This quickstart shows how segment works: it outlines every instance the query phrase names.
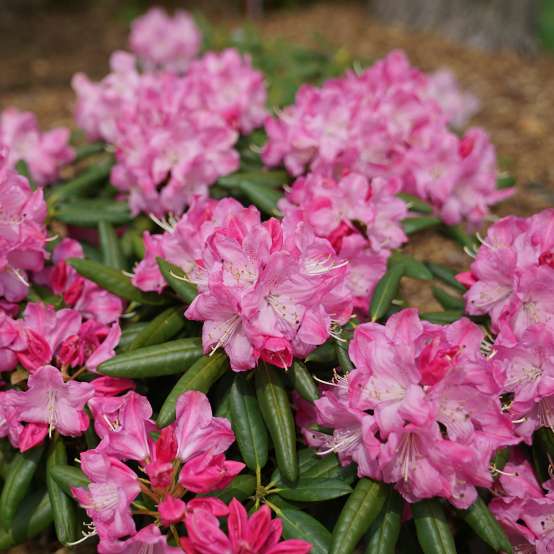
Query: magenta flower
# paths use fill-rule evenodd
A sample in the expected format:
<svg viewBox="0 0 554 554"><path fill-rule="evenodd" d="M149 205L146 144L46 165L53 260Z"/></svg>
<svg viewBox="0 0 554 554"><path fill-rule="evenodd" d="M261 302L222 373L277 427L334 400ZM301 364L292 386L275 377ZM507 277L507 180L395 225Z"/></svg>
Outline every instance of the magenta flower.
<svg viewBox="0 0 554 554"><path fill-rule="evenodd" d="M167 542L167 537L161 533L157 526L151 524L141 529L129 539L122 541L108 540L104 539L98 546L98 552L101 554L143 554L146 552L149 554L181 554L182 550L180 548L169 546Z"/></svg>
<svg viewBox="0 0 554 554"><path fill-rule="evenodd" d="M204 493L225 488L245 467L244 463L234 461L230 460L226 460L223 454L214 455L208 454L202 454L192 458L186 462L179 476L179 483L187 489L195 493Z"/></svg>
<svg viewBox="0 0 554 554"><path fill-rule="evenodd" d="M62 435L77 436L83 433L88 427L89 421L84 409L85 405L92 397L95 389L88 383L73 381L65 382L60 371L52 366L46 365L35 370L28 378L26 391L18 391L10 397L9 402L17 411L17 420L21 422L40 424L47 426L49 432L55 429Z"/></svg>
<svg viewBox="0 0 554 554"><path fill-rule="evenodd" d="M95 451L89 451L81 453L81 468L91 482L87 488L72 487L72 494L83 507L92 521L98 534L103 542L105 538L111 540L130 535L134 535L136 531L135 524L132 518L130 504L138 495L140 491L138 478L133 471L117 459Z"/></svg>
<svg viewBox="0 0 554 554"><path fill-rule="evenodd" d="M163 9L155 7L133 21L129 38L130 49L138 56L143 68L148 71L163 69L178 73L184 71L199 52L202 40L201 33L191 16L185 10L177 10L172 18Z"/></svg>
<svg viewBox="0 0 554 554"><path fill-rule="evenodd" d="M40 186L50 184L58 179L60 169L74 159L76 153L69 145L69 128L57 128L45 133L40 132L36 116L31 112L23 112L13 108L6 108L0 115L0 143L8 147L9 151L8 163L13 168L20 159L27 163L32 179Z"/></svg>

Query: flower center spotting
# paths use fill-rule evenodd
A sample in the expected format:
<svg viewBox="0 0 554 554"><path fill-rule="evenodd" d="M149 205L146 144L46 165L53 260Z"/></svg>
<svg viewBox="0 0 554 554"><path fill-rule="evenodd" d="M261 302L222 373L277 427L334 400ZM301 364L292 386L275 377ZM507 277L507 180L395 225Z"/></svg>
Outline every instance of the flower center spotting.
<svg viewBox="0 0 554 554"><path fill-rule="evenodd" d="M89 486L89 490L91 494L91 505L83 506L86 509L92 509L100 512L113 510L119 505L119 491L117 485L110 483L91 483Z"/></svg>

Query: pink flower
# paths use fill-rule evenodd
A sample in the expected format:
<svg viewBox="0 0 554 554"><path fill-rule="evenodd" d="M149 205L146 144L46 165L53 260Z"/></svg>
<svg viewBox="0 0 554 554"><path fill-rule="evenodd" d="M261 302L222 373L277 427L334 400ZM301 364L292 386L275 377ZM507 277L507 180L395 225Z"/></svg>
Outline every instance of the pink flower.
<svg viewBox="0 0 554 554"><path fill-rule="evenodd" d="M10 302L18 302L25 298L28 290L28 271L37 271L41 269L47 256L44 246L47 237L44 223L47 210L44 200L42 190L32 191L26 179L18 175L10 168L8 151L4 148L0 148L0 299Z"/></svg>
<svg viewBox="0 0 554 554"><path fill-rule="evenodd" d="M131 514L130 504L138 495L140 491L138 479L135 473L119 460L95 451L88 451L81 454L81 468L91 482L87 488L72 487L72 494L85 509L92 521L101 539L116 539L130 534L134 536L136 529Z"/></svg>
<svg viewBox="0 0 554 554"><path fill-rule="evenodd" d="M21 160L27 163L32 179L40 186L52 183L58 179L60 169L74 159L76 153L69 145L69 128L57 128L45 133L40 132L36 117L32 112L23 112L13 108L6 108L0 115L0 143L9 147L10 151L8 160L11 167L15 167L16 163Z"/></svg>
<svg viewBox="0 0 554 554"><path fill-rule="evenodd" d="M204 493L225 488L245 467L243 463L230 460L226 460L223 454L214 455L208 454L202 454L192 458L186 462L179 476L179 483L189 490L195 493Z"/></svg>
<svg viewBox="0 0 554 554"><path fill-rule="evenodd" d="M158 508L161 518L162 524L166 526L180 522L185 517L186 505L184 501L178 498L168 495L158 504Z"/></svg>
<svg viewBox="0 0 554 554"><path fill-rule="evenodd" d="M162 534L157 526L151 524L140 530L130 538L124 541L107 540L103 539L98 547L99 554L142 554L147 551L150 554L181 554L182 550L176 547L172 547L168 545L166 536Z"/></svg>
<svg viewBox="0 0 554 554"><path fill-rule="evenodd" d="M60 371L53 366L45 365L30 375L27 382L28 389L24 391L19 391L10 397L11 405L17 409L17 421L47 425L50 431L54 429L67 436L77 436L81 434L88 428L89 422L84 409L85 404L91 399L94 393L93 387L88 383L73 381L65 382Z"/></svg>
<svg viewBox="0 0 554 554"><path fill-rule="evenodd" d="M177 10L172 18L163 9L155 7L134 20L131 25L131 32L129 38L129 42L131 49L139 58L144 69L148 71L159 69L163 69L175 72L183 72L200 50L202 39L201 33L191 16L185 10Z"/></svg>

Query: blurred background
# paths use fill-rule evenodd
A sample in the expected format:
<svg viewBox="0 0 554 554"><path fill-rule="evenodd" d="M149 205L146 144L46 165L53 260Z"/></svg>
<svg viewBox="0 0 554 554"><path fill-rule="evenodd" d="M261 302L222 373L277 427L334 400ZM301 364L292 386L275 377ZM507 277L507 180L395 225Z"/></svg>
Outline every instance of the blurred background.
<svg viewBox="0 0 554 554"><path fill-rule="evenodd" d="M488 129L497 147L502 166L516 177L523 193L501 207L501 213L527 211L554 204L554 114L554 0L369 0L324 2L315 0L235 0L173 1L147 2L143 0L0 0L0 108L10 104L36 112L42 125L71 124L73 94L69 85L72 74L81 70L97 80L107 73L109 56L114 49L125 49L130 20L154 4L190 10L204 23L206 36L217 45L220 34L229 34L236 43L246 41L250 50L273 45L274 61L280 69L278 86L288 88L273 96L274 104L291 101L298 82L319 80L313 55L293 57L288 45L298 44L332 60L339 72L356 61L366 65L395 48L405 49L413 63L428 71L447 66L454 71L462 85L480 98L482 109L472 122Z"/></svg>

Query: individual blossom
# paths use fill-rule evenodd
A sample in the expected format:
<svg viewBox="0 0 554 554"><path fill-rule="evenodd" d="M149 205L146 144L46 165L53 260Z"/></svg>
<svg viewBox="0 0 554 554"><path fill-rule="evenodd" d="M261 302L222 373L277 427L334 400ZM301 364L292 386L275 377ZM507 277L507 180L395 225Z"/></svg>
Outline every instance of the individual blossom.
<svg viewBox="0 0 554 554"><path fill-rule="evenodd" d="M44 133L40 131L36 117L32 112L24 112L14 108L6 108L0 115L0 143L9 148L8 163L13 169L19 160L27 163L31 179L40 186L49 184L58 179L61 168L71 162L76 154L69 144L69 129L60 127Z"/></svg>
<svg viewBox="0 0 554 554"><path fill-rule="evenodd" d="M253 68L249 57L242 55L235 49L227 49L221 52L208 52L201 58L192 62L186 74L186 105L191 109L196 110L200 109L210 111L221 115L228 124L242 133L247 134L263 124L267 114L266 109L267 93L263 74Z"/></svg>
<svg viewBox="0 0 554 554"><path fill-rule="evenodd" d="M400 191L400 180L395 178L391 179L376 178L370 181L363 175L352 173L339 180L316 174L309 174L296 180L278 205L285 216L284 225L295 225L301 221L309 225L316 235L329 240L339 258L349 262L348 284L353 296L356 307L366 311L373 289L386 270L386 262L391 250L398 247L407 240L399 222L408 214L405 203L394 195Z"/></svg>
<svg viewBox="0 0 554 554"><path fill-rule="evenodd" d="M30 375L27 382L27 390L12 392L6 401L9 406L15 409L15 419L19 422L36 425L41 430L39 443L48 434L55 430L65 436L78 436L88 429L89 421L84 409L85 405L92 397L94 393L94 387L89 383L74 381L65 381L61 371L51 365L45 365Z"/></svg>
<svg viewBox="0 0 554 554"><path fill-rule="evenodd" d="M233 499L229 505L229 514L227 520L227 534L221 530L219 522L214 515L205 510L199 509L193 511L184 518L188 536L181 539L181 546L186 554L240 554L244 552L255 552L259 554L308 554L311 550L311 544L304 541L295 539L280 541L282 530L282 522L278 519L271 519L271 513L267 506L262 507L249 517L245 509L237 499Z"/></svg>
<svg viewBox="0 0 554 554"><path fill-rule="evenodd" d="M0 148L0 298L9 303L19 302L26 297L29 286L29 279L28 272L42 269L46 256L45 245L47 237L45 223L47 209L42 190L32 191L27 180L10 168L8 151L4 148Z"/></svg>
<svg viewBox="0 0 554 554"><path fill-rule="evenodd" d="M527 328L534 325L544 325L551 328L554 322L554 234L554 210L548 209L527 218L522 218L511 216L501 219L490 227L477 252L466 282L470 285L465 297L467 313L474 315L488 314L491 319L493 331L501 333L500 341L506 344L514 344Z"/></svg>
<svg viewBox="0 0 554 554"><path fill-rule="evenodd" d="M491 457L498 448L519 442L514 435L510 418L502 412L499 398L501 390L493 377L489 361L479 353L484 333L466 318L446 327L420 321L415 309L406 309L389 318L386 325L368 323L357 326L348 352L356 368L344 380L330 389L316 402L316 423L335 432L331 435L313 431L308 424L303 435L324 454L335 450L343 463L358 462L358 474L394 484L398 491L410 502L437 496L446 498L457 507L466 508L476 499L476 487L488 487L493 483L489 469Z"/></svg>
<svg viewBox="0 0 554 554"><path fill-rule="evenodd" d="M552 479L540 486L536 479L530 464L521 454L516 453L504 469L498 480L499 484L495 489L495 496L489 505L491 511L507 533L515 552L535 552L539 554L548 554L554 550L554 483ZM542 487L546 489L546 494Z"/></svg>
<svg viewBox="0 0 554 554"><path fill-rule="evenodd" d="M162 69L179 73L183 72L197 55L200 49L202 40L201 33L191 16L185 10L177 10L173 16L168 15L163 9L157 7L151 9L143 15L132 21L129 43L131 49L139 59L142 67L147 71Z"/></svg>
<svg viewBox="0 0 554 554"><path fill-rule="evenodd" d="M182 554L182 548L168 546L167 537L161 533L160 528L152 524L141 529L135 534L127 540L104 540L97 551L101 554L142 554L146 552L150 554Z"/></svg>
<svg viewBox="0 0 554 554"><path fill-rule="evenodd" d="M165 75L141 84L136 93L136 101L122 110L117 122L116 162L111 175L112 183L128 197L132 213L147 212L161 217L168 213L180 215L196 195L207 196L208 188L220 177L239 169L239 155L233 147L238 137L237 132L230 128L221 116L212 111L188 109L186 105L187 93L186 79L181 79L171 75Z"/></svg>

